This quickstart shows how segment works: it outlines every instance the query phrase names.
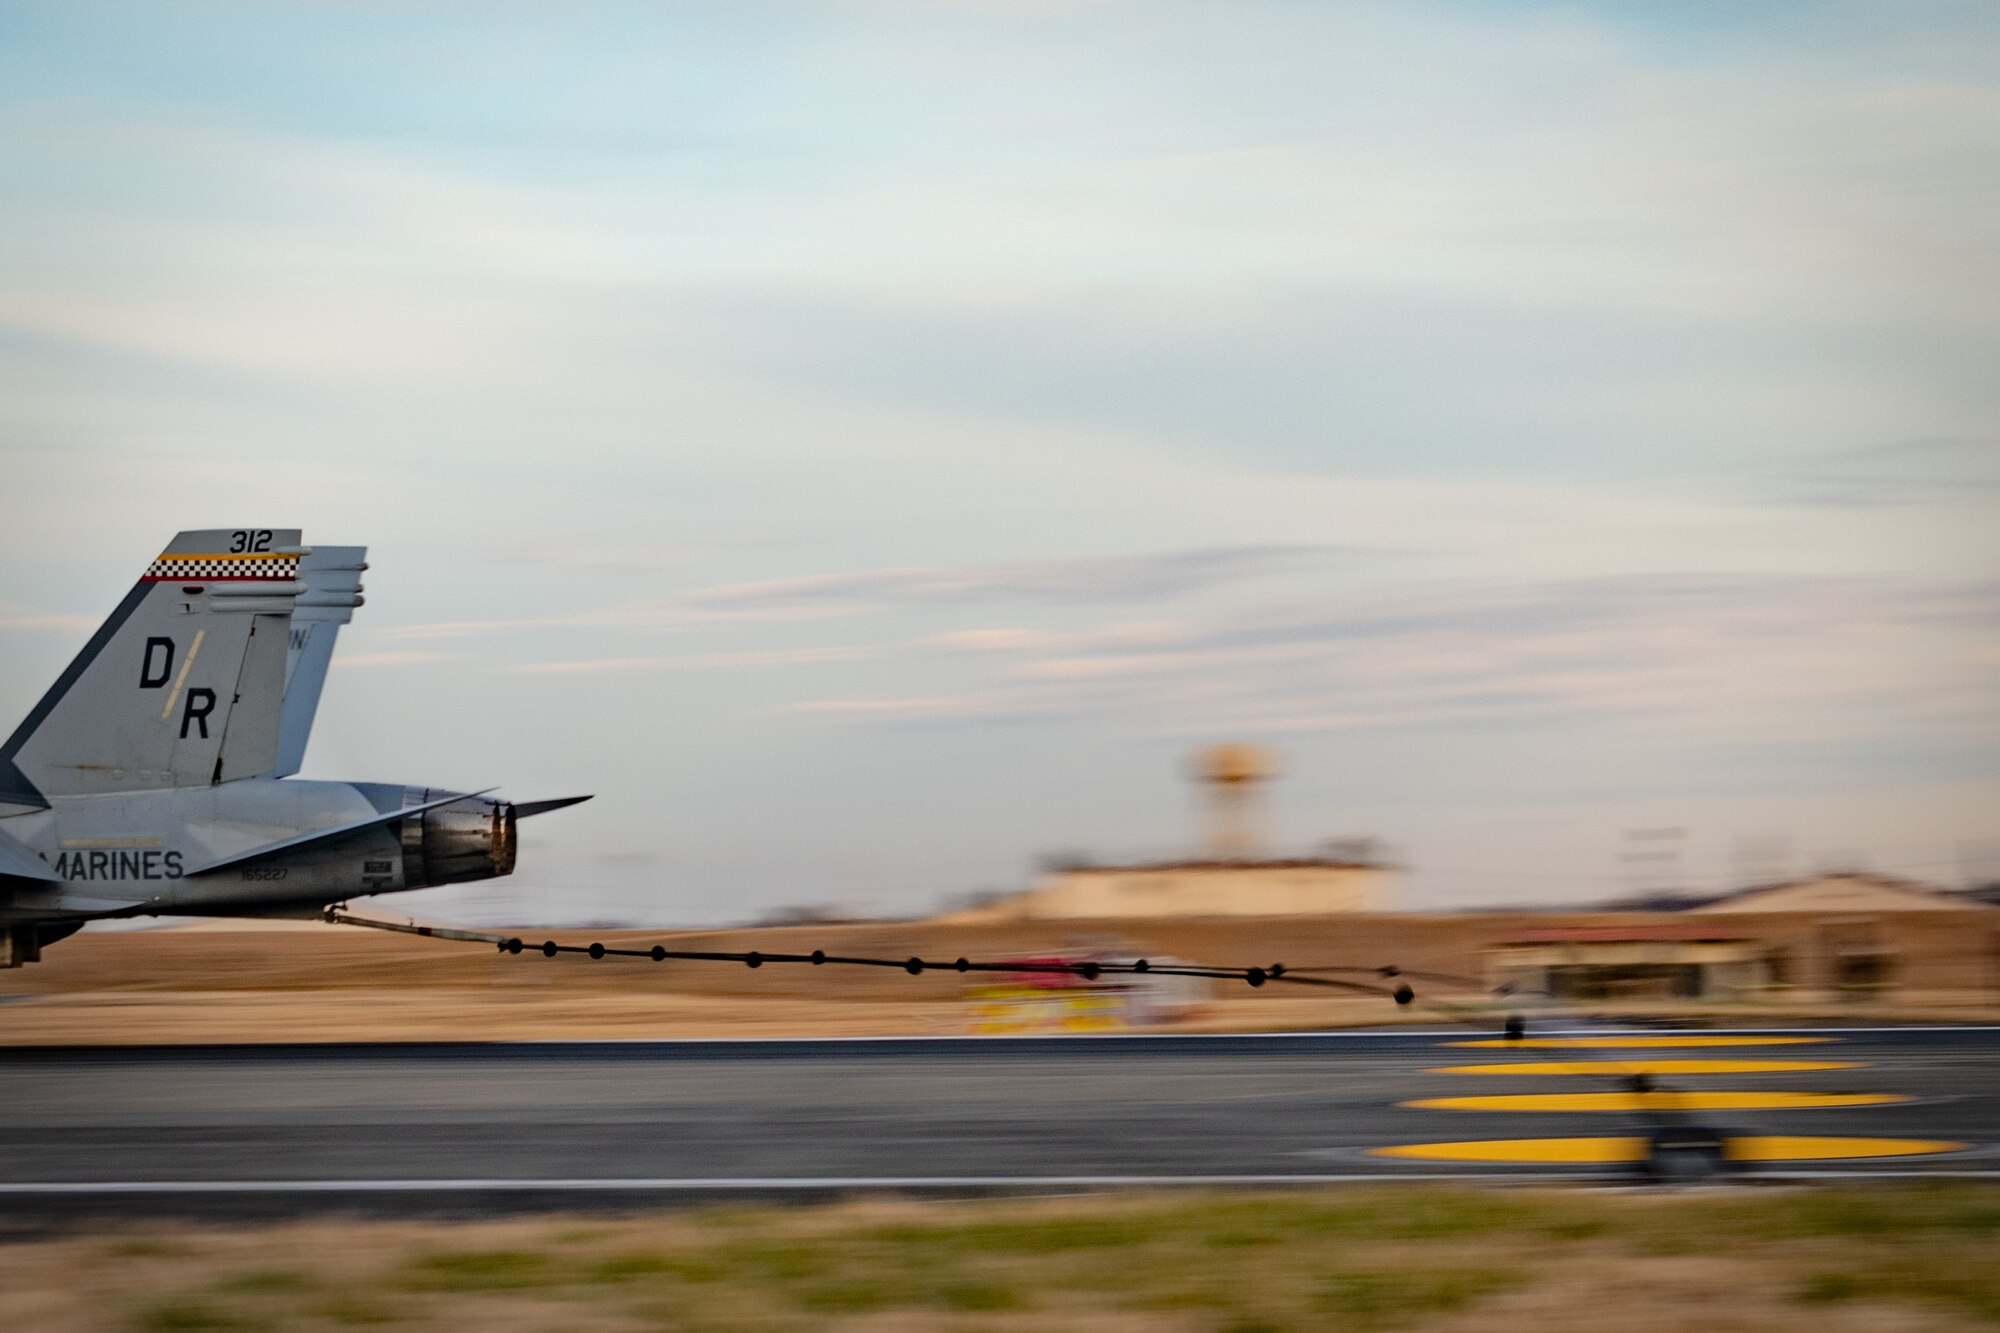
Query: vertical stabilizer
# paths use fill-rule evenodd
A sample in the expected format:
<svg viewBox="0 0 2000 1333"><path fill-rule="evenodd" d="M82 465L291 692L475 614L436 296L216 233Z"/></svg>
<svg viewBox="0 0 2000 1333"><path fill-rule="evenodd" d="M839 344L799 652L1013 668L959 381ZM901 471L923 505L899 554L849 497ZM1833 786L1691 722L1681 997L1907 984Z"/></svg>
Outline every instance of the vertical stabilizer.
<svg viewBox="0 0 2000 1333"><path fill-rule="evenodd" d="M306 587L298 579L301 533L294 529L245 528L181 532L160 555L0 750L0 804L42 806L50 796L208 785L267 772L276 758L292 602Z"/></svg>
<svg viewBox="0 0 2000 1333"><path fill-rule="evenodd" d="M296 599L292 618L276 760L270 776L290 776L300 771L340 626L350 622L355 609L363 604L360 576L367 569L365 547L316 546L300 560L298 575L307 590Z"/></svg>

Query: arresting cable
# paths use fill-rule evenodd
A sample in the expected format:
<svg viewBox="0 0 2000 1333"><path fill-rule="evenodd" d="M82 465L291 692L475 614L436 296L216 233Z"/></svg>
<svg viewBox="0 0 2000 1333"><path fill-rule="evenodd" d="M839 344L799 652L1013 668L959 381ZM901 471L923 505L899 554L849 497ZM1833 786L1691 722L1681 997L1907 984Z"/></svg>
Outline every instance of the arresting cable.
<svg viewBox="0 0 2000 1333"><path fill-rule="evenodd" d="M594 942L586 945L566 944L550 939L536 945L503 934L373 920L330 908L322 914L327 922L449 940L492 943L499 952L512 956L535 952L551 959L562 953L583 954L597 961L608 957L734 963L753 969L772 963L897 968L913 976L933 972L1071 975L1087 981L1118 975L1174 976L1241 981L1256 989L1270 983L1320 987L1390 998L1400 1005L1411 1004L1417 996L1404 976L1455 983L1467 980L1446 974L1387 967L1323 967L1289 968L1284 964L1232 967L1177 963L1155 964L1143 958L1127 962L1086 960L1074 962L1039 960L975 961L962 957L946 961L918 957L890 958L835 955L818 949L807 953L675 950L656 945L645 948L621 948ZM1373 984L1326 975L1332 973L1380 978L1384 984Z"/></svg>

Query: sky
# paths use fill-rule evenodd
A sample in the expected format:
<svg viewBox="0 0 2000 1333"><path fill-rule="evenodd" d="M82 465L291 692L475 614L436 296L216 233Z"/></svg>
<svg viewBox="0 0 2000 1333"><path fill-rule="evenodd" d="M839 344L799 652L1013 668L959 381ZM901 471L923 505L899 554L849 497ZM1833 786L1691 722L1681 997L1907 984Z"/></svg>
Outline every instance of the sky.
<svg viewBox="0 0 2000 1333"><path fill-rule="evenodd" d="M720 924L798 903L890 914L1029 882L1049 856L1181 856L1201 835L1187 754L1215 740L1259 741L1283 757L1268 811L1274 850L1372 836L1402 866L1394 901L1409 910L1586 901L1668 884L1702 892L1819 868L1866 868L1948 884L2000 876L2000 19L1990 3L1357 3L1009 0L898 4L0 4L0 716L22 715L175 530L264 525L371 548L367 606L344 635L303 775L598 799L527 825L515 878L392 899L396 908L473 921Z"/></svg>

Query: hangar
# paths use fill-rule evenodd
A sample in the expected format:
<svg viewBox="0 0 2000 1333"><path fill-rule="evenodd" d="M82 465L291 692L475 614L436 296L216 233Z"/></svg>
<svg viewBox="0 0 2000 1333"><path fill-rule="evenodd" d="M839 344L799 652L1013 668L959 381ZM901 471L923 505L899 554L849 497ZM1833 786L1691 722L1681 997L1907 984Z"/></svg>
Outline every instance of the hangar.
<svg viewBox="0 0 2000 1333"><path fill-rule="evenodd" d="M1860 1000L1910 985L1914 970L1931 973L1936 944L1922 924L1944 922L1936 913L1987 913L1973 898L1901 879L1863 872L1839 872L1748 888L1715 897L1654 900L1648 905L1673 907L1672 918L1624 923L1540 924L1498 940L1486 950L1486 972L1493 983L1574 999L1747 997L1756 993L1803 990ZM1988 970L2000 980L2000 931L1974 917L1959 941L1989 955Z"/></svg>
<svg viewBox="0 0 2000 1333"><path fill-rule="evenodd" d="M1961 911L1974 904L1965 895L1942 891L1908 880L1862 872L1842 872L1817 875L1780 883L1750 887L1722 896L1690 904L1686 910L1695 913L1782 912L1838 913L1858 912Z"/></svg>
<svg viewBox="0 0 2000 1333"><path fill-rule="evenodd" d="M1518 932L1498 942L1486 955L1490 984L1567 1000L1674 998L1730 998L1765 988L1773 979L1768 949L1753 934L1727 924L1692 924L1672 922L1542 926Z"/></svg>

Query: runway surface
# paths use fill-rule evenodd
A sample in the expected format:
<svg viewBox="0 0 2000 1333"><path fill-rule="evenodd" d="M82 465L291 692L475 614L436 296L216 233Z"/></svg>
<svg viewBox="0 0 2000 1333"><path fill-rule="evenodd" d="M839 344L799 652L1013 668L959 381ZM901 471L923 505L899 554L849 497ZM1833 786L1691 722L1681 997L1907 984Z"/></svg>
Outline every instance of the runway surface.
<svg viewBox="0 0 2000 1333"><path fill-rule="evenodd" d="M1626 1171L1621 1155L1653 1124L1694 1123L1762 1144L1758 1174L2000 1174L2000 1028L1901 1028L1652 1033L1647 1046L1463 1044L1482 1035L1468 1030L1262 1036L0 1049L0 1210L17 1215L58 1211L293 1212L335 1207L444 1212L544 1206L612 1206L731 1194L811 1195L883 1186L956 1192L1126 1183L1274 1183L1360 1178L1592 1178ZM1680 1112L1680 1093L1724 1102L1726 1109ZM1663 1091L1633 1093L1634 1073Z"/></svg>

